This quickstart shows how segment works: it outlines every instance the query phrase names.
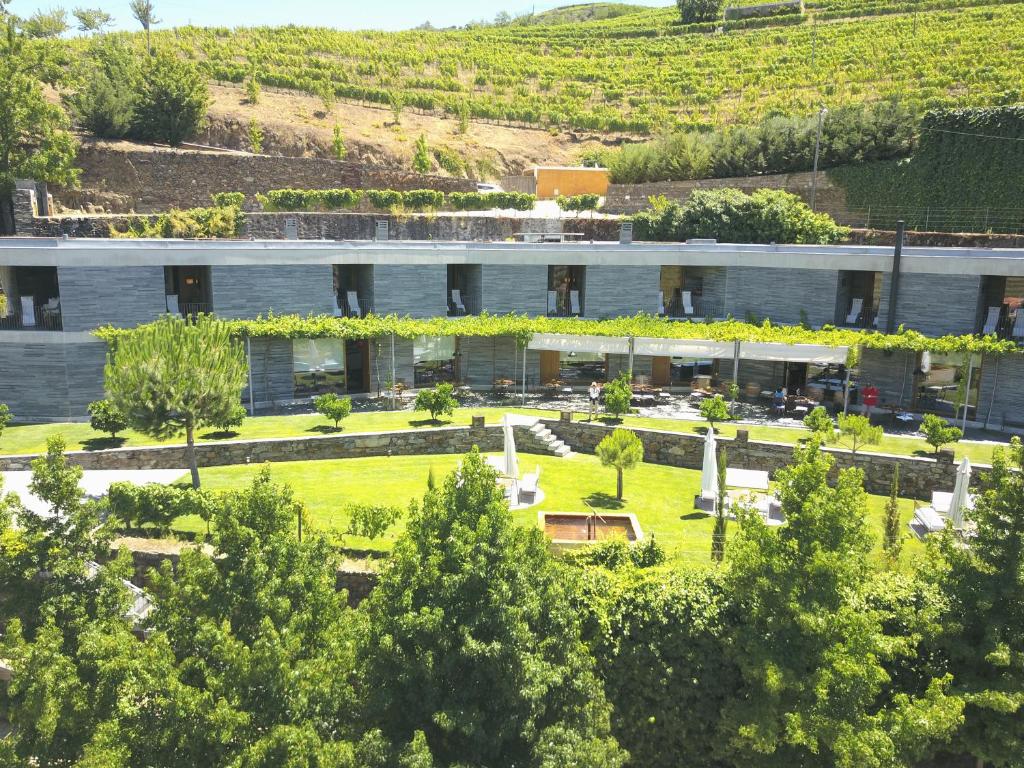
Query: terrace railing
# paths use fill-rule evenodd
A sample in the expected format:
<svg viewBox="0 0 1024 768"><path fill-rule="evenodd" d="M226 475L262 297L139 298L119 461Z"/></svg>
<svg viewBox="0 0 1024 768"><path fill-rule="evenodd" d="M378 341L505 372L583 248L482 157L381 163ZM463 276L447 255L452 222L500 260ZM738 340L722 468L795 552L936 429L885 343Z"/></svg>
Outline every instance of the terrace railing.
<svg viewBox="0 0 1024 768"><path fill-rule="evenodd" d="M9 301L6 315L0 315L0 330L28 330L59 331L63 330L61 311L59 307L53 308L36 305L27 323L21 306L13 306Z"/></svg>

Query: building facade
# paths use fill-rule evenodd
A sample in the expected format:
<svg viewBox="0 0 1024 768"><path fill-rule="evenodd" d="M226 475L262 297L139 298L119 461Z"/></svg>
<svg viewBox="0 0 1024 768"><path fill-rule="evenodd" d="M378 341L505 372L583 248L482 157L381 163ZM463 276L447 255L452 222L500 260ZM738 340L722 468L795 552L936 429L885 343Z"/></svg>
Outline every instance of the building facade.
<svg viewBox="0 0 1024 768"><path fill-rule="evenodd" d="M106 346L90 333L99 326L133 327L167 313L211 312L226 318L251 318L268 314L395 314L422 317L507 312L600 319L646 313L696 320L734 318L783 324L830 325L889 330L905 327L931 336L992 333L1024 342L1024 250L905 248L896 274L892 248L861 246L736 245L714 243L503 243L379 241L198 241L13 238L0 240L0 284L7 302L0 319L0 399L23 421L83 419L86 403L102 397ZM943 412L957 389L967 391L969 419L998 427L1024 423L1024 355L970 361L970 384L962 384L964 360L866 350L860 365L860 377L878 385L884 402ZM392 377L390 340L351 341L255 339L249 344L252 383L244 398L258 408L282 406L328 389L356 394L378 392ZM394 377L412 388L450 379L481 388L507 378L522 384L523 355L511 339L423 339L395 342ZM554 358L550 352L526 351L526 386L540 386L553 378L577 383L613 375L627 364L617 354ZM708 369L711 361L637 356L633 368L661 386L685 386ZM809 372L790 363L741 360L738 368L740 388L784 385L799 388Z"/></svg>

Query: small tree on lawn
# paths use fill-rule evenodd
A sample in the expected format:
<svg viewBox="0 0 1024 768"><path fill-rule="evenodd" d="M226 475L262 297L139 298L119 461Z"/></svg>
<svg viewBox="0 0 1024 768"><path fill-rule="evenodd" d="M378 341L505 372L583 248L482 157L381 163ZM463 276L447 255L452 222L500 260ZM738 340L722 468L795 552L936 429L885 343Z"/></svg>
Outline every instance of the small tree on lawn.
<svg viewBox="0 0 1024 768"><path fill-rule="evenodd" d="M13 417L8 406L4 403L0 403L0 436L8 424L9 424Z"/></svg>
<svg viewBox="0 0 1024 768"><path fill-rule="evenodd" d="M89 404L87 408L90 418L90 427L97 431L110 434L111 440L116 439L117 433L128 427L128 420L124 413L110 400L98 400Z"/></svg>
<svg viewBox="0 0 1024 768"><path fill-rule="evenodd" d="M623 496L623 474L625 470L631 469L643 460L644 450L640 438L631 430L618 428L600 442L596 448L596 453L604 466L613 466L617 472L617 482L616 499L621 500Z"/></svg>
<svg viewBox="0 0 1024 768"><path fill-rule="evenodd" d="M702 400L699 408L701 416L709 422L713 429L716 422L725 421L730 419L729 407L722 395L718 394L713 397Z"/></svg>
<svg viewBox="0 0 1024 768"><path fill-rule="evenodd" d="M632 391L628 375L624 372L604 387L604 397L605 409L608 414L617 419L622 415L629 412L632 398Z"/></svg>
<svg viewBox="0 0 1024 768"><path fill-rule="evenodd" d="M928 444L934 447L934 453L937 454L944 445L957 442L964 436L961 429L951 425L943 418L934 414L926 414L923 418L921 429Z"/></svg>
<svg viewBox="0 0 1024 768"><path fill-rule="evenodd" d="M891 562L897 562L901 551L902 542L898 493L899 489L899 467L897 463L894 467L890 490L890 495L886 504L884 525L883 548Z"/></svg>
<svg viewBox="0 0 1024 768"><path fill-rule="evenodd" d="M718 485L719 490L716 502L716 518L712 538L712 560L719 563L724 560L726 544L727 519L725 515L726 507L726 498L725 490L726 486L727 452L723 447L719 454L717 463Z"/></svg>
<svg viewBox="0 0 1024 768"><path fill-rule="evenodd" d="M211 423L212 426L222 433L232 432L241 426L247 415L246 408L239 403L232 410L216 421Z"/></svg>
<svg viewBox="0 0 1024 768"><path fill-rule="evenodd" d="M437 422L440 415L451 416L458 405L458 401L454 396L454 389L451 383L440 383L435 388L418 391L413 410L420 411L428 411L431 416L431 420Z"/></svg>
<svg viewBox="0 0 1024 768"><path fill-rule="evenodd" d="M108 354L105 375L106 390L112 403L125 414L132 427L154 438L163 439L186 433L186 458L190 467L193 486L199 488L200 482L194 447L195 430L202 425L217 423L237 408L247 377L247 365L243 347L231 334L229 324L206 315L200 315L194 321L171 315L165 315L156 321L127 332L118 338L112 352Z"/></svg>
<svg viewBox="0 0 1024 768"><path fill-rule="evenodd" d="M834 423L826 408L822 406L817 406L803 418L803 424L815 434L820 435L826 440L831 440L834 436Z"/></svg>
<svg viewBox="0 0 1024 768"><path fill-rule="evenodd" d="M347 397L341 397L334 393L326 393L316 397L313 402L315 410L328 419L334 422L335 429L338 429L341 421L350 415L352 408L351 398Z"/></svg>
<svg viewBox="0 0 1024 768"><path fill-rule="evenodd" d="M857 450L865 445L876 445L880 443L883 435L882 427L871 425L870 421L866 416L854 414L839 415L838 420L840 434L849 440L852 454L856 454Z"/></svg>

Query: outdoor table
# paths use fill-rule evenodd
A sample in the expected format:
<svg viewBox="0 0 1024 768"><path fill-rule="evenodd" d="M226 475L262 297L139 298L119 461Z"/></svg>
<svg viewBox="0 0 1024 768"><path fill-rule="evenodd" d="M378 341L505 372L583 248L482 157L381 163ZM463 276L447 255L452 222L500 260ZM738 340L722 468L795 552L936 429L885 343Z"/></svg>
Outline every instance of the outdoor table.
<svg viewBox="0 0 1024 768"><path fill-rule="evenodd" d="M731 487L766 491L769 487L769 473L765 471L734 468L726 468L726 485Z"/></svg>
<svg viewBox="0 0 1024 768"><path fill-rule="evenodd" d="M505 378L494 379L493 386L494 391L498 394L506 394L510 393L515 385L513 380Z"/></svg>

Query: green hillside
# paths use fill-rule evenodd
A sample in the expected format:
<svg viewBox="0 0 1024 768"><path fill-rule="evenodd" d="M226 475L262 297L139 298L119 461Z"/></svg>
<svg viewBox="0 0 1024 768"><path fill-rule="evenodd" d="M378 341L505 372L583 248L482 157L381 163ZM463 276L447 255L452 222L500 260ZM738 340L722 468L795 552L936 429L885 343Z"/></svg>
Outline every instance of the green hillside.
<svg viewBox="0 0 1024 768"><path fill-rule="evenodd" d="M935 0L820 0L803 15L730 23L722 33L712 31L721 24L680 26L673 8L647 10L612 19L568 24L495 27L450 31L352 32L303 27L238 29L188 27L154 33L155 45L181 48L218 81L241 82L252 75L263 84L339 98L477 118L613 132L651 133L673 126L752 122L771 114L809 114L823 103L832 107L895 96L917 107L1000 105L1019 100L1024 86L1024 3Z"/></svg>
<svg viewBox="0 0 1024 768"><path fill-rule="evenodd" d="M636 13L649 11L650 7L625 3L607 2L597 2L567 5L532 14L526 14L513 20L512 25L554 25L569 24L607 19L612 19Z"/></svg>

